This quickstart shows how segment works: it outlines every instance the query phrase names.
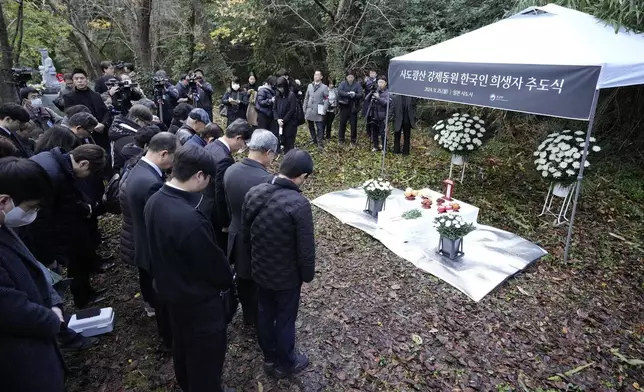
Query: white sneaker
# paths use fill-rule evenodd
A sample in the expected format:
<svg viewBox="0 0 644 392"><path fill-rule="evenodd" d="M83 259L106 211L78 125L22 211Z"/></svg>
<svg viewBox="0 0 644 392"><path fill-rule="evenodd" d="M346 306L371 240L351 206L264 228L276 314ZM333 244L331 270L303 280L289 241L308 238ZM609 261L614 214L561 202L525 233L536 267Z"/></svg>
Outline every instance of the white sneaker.
<svg viewBox="0 0 644 392"><path fill-rule="evenodd" d="M155 309L146 302L144 306L144 307L147 317L154 317L156 316Z"/></svg>

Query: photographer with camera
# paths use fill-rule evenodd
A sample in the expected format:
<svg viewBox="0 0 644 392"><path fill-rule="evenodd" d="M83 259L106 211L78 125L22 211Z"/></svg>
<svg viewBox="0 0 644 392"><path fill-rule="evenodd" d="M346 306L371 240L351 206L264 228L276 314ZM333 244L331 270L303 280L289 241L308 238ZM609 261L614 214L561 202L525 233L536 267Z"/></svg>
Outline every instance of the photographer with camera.
<svg viewBox="0 0 644 392"><path fill-rule="evenodd" d="M363 88L366 94L370 92L375 92L377 89L378 75L376 70L370 70L368 76L365 76L363 83ZM369 106L369 100L365 99L363 102L362 110L362 114L363 118L368 119L367 110ZM370 139L371 137L370 129L367 125L367 135Z"/></svg>
<svg viewBox="0 0 644 392"><path fill-rule="evenodd" d="M128 75L122 75L120 80L113 78L109 79L106 84L109 88L108 93L110 95L115 114L120 114L124 115L128 113L133 104L132 101L138 101L146 97L145 96L138 86L138 84L132 82Z"/></svg>
<svg viewBox="0 0 644 392"><path fill-rule="evenodd" d="M373 146L372 151L375 152L380 150L380 143L382 143L382 149L384 146L385 129L387 121L387 104L389 100L389 93L387 89L387 78L382 74L378 79L377 83L366 96L365 100L368 104L366 113L367 119L367 132L371 135Z"/></svg>
<svg viewBox="0 0 644 392"><path fill-rule="evenodd" d="M197 84L197 87L204 91L200 98L200 103L199 107L203 108L208 114L212 122L213 101L212 98L213 92L213 88L211 84L205 81L203 71L200 69L195 69L193 73Z"/></svg>
<svg viewBox="0 0 644 392"><path fill-rule="evenodd" d="M205 91L200 87L197 79L192 72L186 75L176 86L178 93L179 98L177 103L187 103L191 104L194 108L203 108L203 98L205 95ZM209 114L209 119L211 116Z"/></svg>
<svg viewBox="0 0 644 392"><path fill-rule="evenodd" d="M95 81L94 89L97 93L102 94L108 91L107 83L111 78L116 78L115 73L115 68L111 61L101 61L100 65L103 75Z"/></svg>
<svg viewBox="0 0 644 392"><path fill-rule="evenodd" d="M177 105L177 101L179 98L179 93L177 89L168 79L166 71L162 70L157 70L152 80L153 86L153 99L157 106L157 115L161 121L166 127L170 128L173 118L173 110Z"/></svg>

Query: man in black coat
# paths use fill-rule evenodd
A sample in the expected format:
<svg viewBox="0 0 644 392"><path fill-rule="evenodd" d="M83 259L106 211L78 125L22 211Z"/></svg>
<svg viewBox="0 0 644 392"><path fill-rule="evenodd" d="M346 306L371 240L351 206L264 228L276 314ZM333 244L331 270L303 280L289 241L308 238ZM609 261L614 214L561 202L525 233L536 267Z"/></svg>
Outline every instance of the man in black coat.
<svg viewBox="0 0 644 392"><path fill-rule="evenodd" d="M279 379L301 371L309 365L308 357L295 353L295 324L297 317L302 282L311 282L315 272L315 249L314 232L311 207L309 202L301 193L300 188L313 170L313 160L307 151L295 149L285 155L281 164L279 175L268 182L254 187L247 193L244 203L242 215L243 236L251 252L252 276L258 288L258 337L264 356L264 365L267 372L273 372Z"/></svg>
<svg viewBox="0 0 644 392"><path fill-rule="evenodd" d="M244 323L248 325L257 325L257 299L256 288L252 278L250 252L244 241L241 222L243 202L247 192L254 186L267 182L273 177L267 170L277 153L278 145L278 138L271 132L264 129L258 129L254 131L248 146L250 151L248 157L234 164L227 169L224 176L224 186L231 217L227 251L229 261L234 264L237 277L237 286L239 299L243 309Z"/></svg>
<svg viewBox="0 0 644 392"><path fill-rule="evenodd" d="M199 193L204 190L216 172L213 158L202 148L191 144L177 149L173 164L172 179L150 198L144 210L146 233L149 245L153 272L159 299L168 304L173 330L173 355L176 380L183 391L205 391L222 392L221 378L227 345L228 297L233 284L233 275L227 259L216 243L213 227L209 220L198 208L203 196Z"/></svg>
<svg viewBox="0 0 644 392"><path fill-rule="evenodd" d="M13 104L7 104L0 106L0 137L4 137L11 141L16 148L18 157L29 158L32 154L28 147L22 143L17 133L20 129L21 125L30 121L30 117L29 112L19 105Z"/></svg>
<svg viewBox="0 0 644 392"><path fill-rule="evenodd" d="M359 104L364 96L364 94L360 83L356 81L353 72L348 72L345 80L338 86L338 105L340 110L339 135L339 142L344 144L347 121L350 126L350 136L352 145L357 144L357 114L360 108Z"/></svg>
<svg viewBox="0 0 644 392"><path fill-rule="evenodd" d="M101 61L100 65L103 75L95 81L95 91L99 94L103 94L109 90L106 83L111 79L115 79L117 78L115 74L115 68L111 61Z"/></svg>
<svg viewBox="0 0 644 392"><path fill-rule="evenodd" d="M93 136L96 144L102 147L108 152L108 156L111 156L109 148L110 148L109 139L107 134L111 121L111 115L100 94L92 90L88 86L88 82L87 73L81 69L74 69L72 73L73 74L74 90L64 96L64 104L65 110L76 105L83 105L87 107L95 118L100 122L95 128Z"/></svg>
<svg viewBox="0 0 644 392"><path fill-rule="evenodd" d="M394 122L394 153L399 154L408 155L410 152L410 145L411 129L414 128L416 120L416 107L417 99L412 97L399 95L394 95L392 100L393 104ZM401 134L403 138L402 151L401 150Z"/></svg>
<svg viewBox="0 0 644 392"><path fill-rule="evenodd" d="M172 338L170 324L164 307L157 300L156 292L153 287L153 278L150 251L146 234L146 226L144 216L144 209L150 197L156 193L163 185L165 176L163 171L171 168L177 146L177 136L168 132L156 134L150 141L146 155L142 157L129 174L125 185L127 208L131 214L134 238L135 262L138 268L141 293L146 303L146 311L150 314L150 308L155 311L160 335L167 349L172 347Z"/></svg>
<svg viewBox="0 0 644 392"><path fill-rule="evenodd" d="M113 157L112 165L115 172L119 172L125 164L126 159L122 153L123 147L129 143L132 143L137 132L146 126L151 125L153 118L153 114L150 109L145 106L137 104L132 106L128 112L127 116L119 115L115 118L109 130L108 134L111 144L111 149Z"/></svg>
<svg viewBox="0 0 644 392"><path fill-rule="evenodd" d="M228 126L224 135L217 140L204 147L207 152L213 157L216 165L217 172L211 183L206 191L206 196L212 197L214 204L210 215L217 238L217 242L222 250L226 250L228 245L228 230L230 223L230 215L225 193L224 177L226 170L235 163L234 159L232 154L237 152L246 147L246 142L250 140L253 130L246 120L241 119L237 119Z"/></svg>
<svg viewBox="0 0 644 392"><path fill-rule="evenodd" d="M94 250L87 224L93 213L92 203L82 191L77 180L85 178L104 169L106 158L105 151L99 146L87 144L76 148L69 153L65 153L59 148L39 153L31 158L45 169L55 187L53 203L41 209L36 220L29 228L30 246L37 258L45 265L59 263L68 265L68 275L74 279L70 287L77 307L84 307L98 299L98 293L91 289L90 275Z"/></svg>
<svg viewBox="0 0 644 392"><path fill-rule="evenodd" d="M53 186L46 172L35 162L25 159L13 157L0 159L0 314L0 330L3 334L0 338L0 382L4 391L38 392L42 391L57 392L64 392L64 364L55 339L63 324L62 312L59 307L62 301L45 276L39 263L11 228L27 225L33 221L42 202L53 196Z"/></svg>

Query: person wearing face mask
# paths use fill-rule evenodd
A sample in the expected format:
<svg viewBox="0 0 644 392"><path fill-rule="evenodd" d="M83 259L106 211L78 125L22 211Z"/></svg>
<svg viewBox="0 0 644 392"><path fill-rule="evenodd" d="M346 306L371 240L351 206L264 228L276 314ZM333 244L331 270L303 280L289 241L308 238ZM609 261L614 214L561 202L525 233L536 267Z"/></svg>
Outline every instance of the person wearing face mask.
<svg viewBox="0 0 644 392"><path fill-rule="evenodd" d="M23 107L30 113L30 120L34 123L36 127L40 129L44 132L53 126L63 118L50 109L43 106L42 96L39 91L31 87L25 87L20 90L20 97Z"/></svg>
<svg viewBox="0 0 644 392"><path fill-rule="evenodd" d="M203 198L202 194L217 171L213 158L205 149L192 145L186 145L177 150L173 162L172 179L163 185L159 191L149 198L144 210L146 237L149 245L151 265L159 299L167 304L172 325L173 339L173 357L176 380L183 391L235 392L222 386L222 373L227 347L227 324L234 308L230 296L233 285L233 275L228 260L216 242L213 228L209 219L200 211L199 206Z"/></svg>
<svg viewBox="0 0 644 392"><path fill-rule="evenodd" d="M229 125L237 119L246 119L246 114L248 103L248 97L245 91L240 88L240 80L237 76L232 78L230 86L230 90L225 93L222 99L222 104L226 107L227 125Z"/></svg>
<svg viewBox="0 0 644 392"><path fill-rule="evenodd" d="M169 320L156 298L156 293L153 287L153 277L144 216L144 208L150 197L162 187L165 179L164 171L172 167L174 156L178 145L176 136L168 132L163 132L154 136L150 142L146 153L133 168L129 174L125 186L125 197L127 209L131 215L132 225L134 236L134 260L139 272L139 278L141 293L146 304L145 308L148 315L156 314L159 333L162 338L165 348L170 349L172 345L172 337Z"/></svg>
<svg viewBox="0 0 644 392"><path fill-rule="evenodd" d="M296 94L289 90L289 84L287 78L279 77L276 83L277 92L273 108L273 117L276 119L285 153L294 148L297 132L297 120L296 115L298 104Z"/></svg>
<svg viewBox="0 0 644 392"><path fill-rule="evenodd" d="M122 150L125 145L132 142L136 133L145 126L150 125L153 119L153 114L147 107L138 104L133 106L128 112L127 116L117 116L109 130L109 137L111 141L111 145L113 169L119 173L126 161L122 154Z"/></svg>
<svg viewBox="0 0 644 392"><path fill-rule="evenodd" d="M93 266L92 262L94 251L89 226L95 204L80 189L78 181L100 172L104 169L106 162L106 153L102 147L91 144L82 145L67 153L58 148L42 152L31 158L45 169L55 187L54 202L41 209L35 222L28 227L31 250L44 265L67 264L69 277L73 278L71 289L76 307L81 308L99 299L98 293L91 288L89 276Z"/></svg>
<svg viewBox="0 0 644 392"><path fill-rule="evenodd" d="M314 230L311 206L307 198L301 194L301 188L313 170L314 163L309 153L296 148L285 155L280 166L279 174L267 182L251 188L246 195L242 211L243 238L250 250L252 277L257 286L258 304L258 333L259 343L264 355L264 370L280 379L303 371L309 364L307 356L295 352L295 327L298 311L302 282L312 282L315 272L315 249Z"/></svg>
<svg viewBox="0 0 644 392"><path fill-rule="evenodd" d="M202 133L206 126L210 123L210 119L208 115L204 109L198 108L193 108L190 112L184 124L177 130L176 134L178 138L181 145L184 145L194 134Z"/></svg>
<svg viewBox="0 0 644 392"><path fill-rule="evenodd" d="M56 336L63 326L64 321L61 308L62 300L51 285L38 261L16 234L12 228L26 226L35 220L43 203L53 198L53 185L47 173L37 163L27 159L12 157L0 158L0 290L2 294L0 304L0 328L2 335L0 346L0 376L3 390L33 392L41 391L64 392L64 363L56 342Z"/></svg>
<svg viewBox="0 0 644 392"><path fill-rule="evenodd" d="M22 124L30 121L29 112L19 105L13 104L7 104L0 106L0 137L4 137L8 139L13 143L17 150L17 156L27 158L33 154L28 149L28 147L23 144L17 134Z"/></svg>
<svg viewBox="0 0 644 392"><path fill-rule="evenodd" d="M272 162L276 157L279 144L277 137L267 130L263 129L257 129L253 133L248 146L249 152L248 157L234 164L227 169L224 178L224 185L231 216L227 252L228 261L235 266L237 289L240 302L242 306L244 325L256 327L257 321L257 300L256 287L252 279L251 270L251 262L249 248L244 239L241 223L243 205L246 194L252 187L266 182L273 177L268 171Z"/></svg>
<svg viewBox="0 0 644 392"><path fill-rule="evenodd" d="M236 162L232 155L246 148L247 143L251 138L253 131L252 127L243 119L237 119L228 126L223 136L204 148L213 157L217 171L216 175L205 193L206 197L206 201L212 201L214 205L210 213L211 220L214 228L217 241L221 249L227 249L228 239L228 230L230 223L230 215L225 193L224 176L228 168ZM203 205L203 211L208 213L208 202Z"/></svg>

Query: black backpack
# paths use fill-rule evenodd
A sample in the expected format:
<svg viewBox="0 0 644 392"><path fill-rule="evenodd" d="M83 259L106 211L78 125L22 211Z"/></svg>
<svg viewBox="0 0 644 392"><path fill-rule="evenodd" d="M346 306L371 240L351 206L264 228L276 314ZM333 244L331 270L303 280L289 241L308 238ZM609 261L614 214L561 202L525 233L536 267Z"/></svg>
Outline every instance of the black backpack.
<svg viewBox="0 0 644 392"><path fill-rule="evenodd" d="M140 156L131 159L125 164L120 173L115 173L109 181L103 196L103 203L107 212L114 214L121 214L122 212L119 195L121 190L125 185L126 180L133 167L138 163Z"/></svg>

